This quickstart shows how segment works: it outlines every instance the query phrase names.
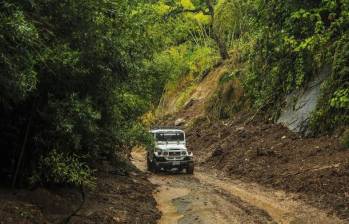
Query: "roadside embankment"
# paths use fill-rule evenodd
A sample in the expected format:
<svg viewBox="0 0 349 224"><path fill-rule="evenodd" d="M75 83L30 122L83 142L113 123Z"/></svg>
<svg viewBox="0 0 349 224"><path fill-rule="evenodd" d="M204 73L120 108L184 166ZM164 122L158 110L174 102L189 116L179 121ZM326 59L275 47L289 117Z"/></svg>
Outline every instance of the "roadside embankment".
<svg viewBox="0 0 349 224"><path fill-rule="evenodd" d="M155 224L160 216L159 212L156 207L156 203L152 195L153 191L153 186L147 179L144 173L135 170L117 170L106 161L100 168L97 175L97 185L95 190L86 190L84 201L79 191L61 187L57 188L38 188L32 191L26 190L0 190L0 224L35 223L68 223L85 224L134 223Z"/></svg>

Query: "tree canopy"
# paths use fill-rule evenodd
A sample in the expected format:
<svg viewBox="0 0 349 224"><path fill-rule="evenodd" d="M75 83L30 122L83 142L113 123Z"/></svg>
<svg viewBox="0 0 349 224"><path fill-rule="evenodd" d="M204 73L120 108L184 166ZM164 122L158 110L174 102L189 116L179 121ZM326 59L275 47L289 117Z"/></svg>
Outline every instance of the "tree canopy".
<svg viewBox="0 0 349 224"><path fill-rule="evenodd" d="M77 0L67 1L46 0L26 1L8 1L1 2L1 60L0 100L1 112L1 146L2 150L1 173L14 181L32 176L33 181L52 181L55 177L50 175L60 169L58 165L39 170L37 165L50 164L46 162L47 158L60 158L52 155L53 152L64 155L62 158L77 159L83 163L104 153L112 154L121 149L132 145L144 137L138 118L147 111L151 103L156 101L157 93L162 91L162 77L148 71L142 66L147 60L151 60L153 53L161 47L160 33L161 21L157 26L153 24L161 17L147 1L126 1L122 0L94 1Z"/></svg>

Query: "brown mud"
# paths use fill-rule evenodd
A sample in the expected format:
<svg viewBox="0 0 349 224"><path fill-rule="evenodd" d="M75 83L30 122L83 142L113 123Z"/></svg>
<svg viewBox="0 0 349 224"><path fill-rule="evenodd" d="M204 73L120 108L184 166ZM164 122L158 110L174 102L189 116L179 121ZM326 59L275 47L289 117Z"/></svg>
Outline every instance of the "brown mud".
<svg viewBox="0 0 349 224"><path fill-rule="evenodd" d="M85 202L82 205L82 197L77 190L66 188L52 188L48 189L42 188L38 188L32 191L26 190L0 190L0 224L63 223L86 224L110 224L119 223L150 224L156 223L160 216L159 212L156 208L156 202L152 195L154 187L147 179L144 173L137 171L120 172L106 162L99 170L96 189L89 191L85 190ZM81 204L82 208L73 215L73 214ZM67 218L72 214L68 222Z"/></svg>
<svg viewBox="0 0 349 224"><path fill-rule="evenodd" d="M162 173L150 176L149 179L152 183L158 186L154 196L158 204L158 209L162 212L162 216L158 223L175 224L195 224L199 223L208 224L218 223L222 224L227 223L271 223L294 224L311 224L316 223L320 224L345 223L345 222L336 217L297 199L295 195L287 193L283 191L264 187L254 183L240 181L227 178L221 173L215 172L200 166L194 175L190 175L174 173ZM132 154L134 164L140 169L145 171L145 152L140 149L135 149Z"/></svg>
<svg viewBox="0 0 349 224"><path fill-rule="evenodd" d="M255 182L267 187L295 194L296 197L321 209L326 210L328 214L334 214L349 223L349 150L340 145L336 136L325 136L314 138L304 138L291 132L287 128L274 124L261 121L246 122L246 117L237 116L231 120L211 122L206 119L199 121L187 132L189 148L193 151L200 165L205 169L218 170L225 176L233 180L239 179L245 182Z"/></svg>

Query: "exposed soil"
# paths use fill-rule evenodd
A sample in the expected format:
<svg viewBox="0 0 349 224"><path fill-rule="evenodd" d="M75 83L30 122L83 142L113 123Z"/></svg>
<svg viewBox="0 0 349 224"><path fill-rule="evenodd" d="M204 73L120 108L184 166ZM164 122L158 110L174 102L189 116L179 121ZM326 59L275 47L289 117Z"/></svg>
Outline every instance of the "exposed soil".
<svg viewBox="0 0 349 224"><path fill-rule="evenodd" d="M250 182L256 182L266 186L291 192L296 193L298 198L308 201L319 208L326 209L330 214L334 213L349 223L349 150L340 145L336 137L325 136L317 138L303 138L291 132L287 128L274 124L262 122L253 122L246 124L246 118L239 116L229 121L222 121L210 122L205 119L195 122L195 126L187 132L189 148L193 151L201 166L211 169L220 170L224 176L228 176L232 179L238 179Z"/></svg>
<svg viewBox="0 0 349 224"><path fill-rule="evenodd" d="M229 69L233 65L226 62L209 72L200 82L196 88L191 91L188 97L191 99L187 101L184 106L187 115L191 117L191 118L196 117L203 115L205 106L206 103L215 92L218 86L219 80ZM168 92L163 95L160 103L157 109L160 114L157 115L164 116L173 114L177 112L181 109L177 105L179 104L178 101L181 100L178 94L184 89L188 88L188 83L185 82L188 80L183 79L184 83L181 83L176 90L169 93ZM189 117L182 117L186 119Z"/></svg>
<svg viewBox="0 0 349 224"><path fill-rule="evenodd" d="M158 207L162 214L159 224L213 224L217 223L222 224L237 224L246 223L254 224L258 223L262 224L266 223L295 224L335 224L346 223L334 216L327 214L323 211L305 203L301 200L297 199L295 195L279 190L264 187L253 183L230 179L212 169L207 169L197 165L195 175L189 175L178 173L162 173L150 176L149 180L158 186L154 195L158 203ZM140 169L145 171L145 152L138 149L133 151L133 162Z"/></svg>
<svg viewBox="0 0 349 224"><path fill-rule="evenodd" d="M154 187L146 178L145 174L138 171L121 172L115 169L106 162L98 174L97 186L95 190L86 192L85 201L83 204L81 194L76 190L59 188L53 189L49 189L39 188L33 191L23 190L0 190L0 223L9 224L28 223L66 223L67 219L82 204L82 207L78 212L71 217L68 223L84 223L88 224L97 223L105 224L110 223L143 223L148 224L156 223L160 216L159 212L156 208L156 203L152 195Z"/></svg>

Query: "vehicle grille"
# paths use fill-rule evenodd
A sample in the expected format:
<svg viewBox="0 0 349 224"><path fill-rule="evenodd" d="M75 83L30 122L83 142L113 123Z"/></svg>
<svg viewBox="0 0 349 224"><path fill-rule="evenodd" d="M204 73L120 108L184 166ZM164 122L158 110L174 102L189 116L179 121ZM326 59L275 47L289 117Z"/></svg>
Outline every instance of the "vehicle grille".
<svg viewBox="0 0 349 224"><path fill-rule="evenodd" d="M179 152L169 152L169 156L179 156L182 154Z"/></svg>
<svg viewBox="0 0 349 224"><path fill-rule="evenodd" d="M165 157L166 160L169 161L183 160L184 160L185 157Z"/></svg>

